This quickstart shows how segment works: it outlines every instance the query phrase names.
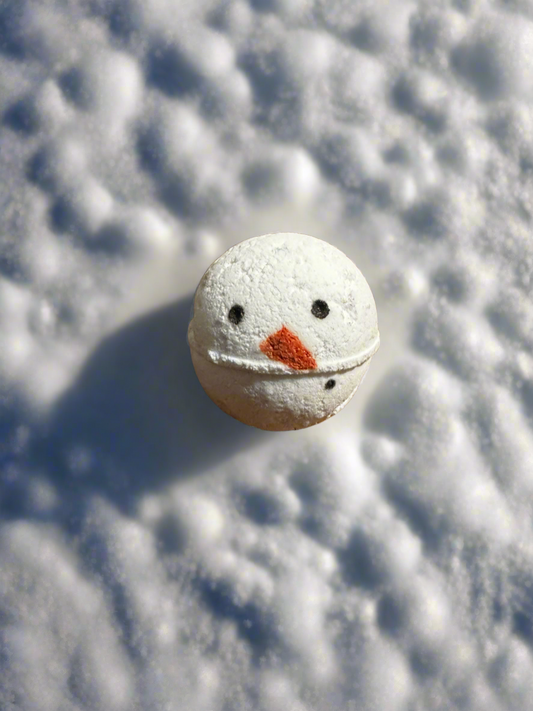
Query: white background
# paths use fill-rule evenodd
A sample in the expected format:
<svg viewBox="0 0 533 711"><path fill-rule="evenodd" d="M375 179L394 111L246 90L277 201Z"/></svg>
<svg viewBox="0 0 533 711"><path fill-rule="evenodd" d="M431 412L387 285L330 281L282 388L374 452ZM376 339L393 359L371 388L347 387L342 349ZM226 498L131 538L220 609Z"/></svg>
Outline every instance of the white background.
<svg viewBox="0 0 533 711"><path fill-rule="evenodd" d="M4 711L373 711L528 711L533 695L533 431L532 183L533 179L533 5L527 0L368 0L3 0L0 13L0 706ZM185 338L194 287L212 260L241 239L270 231L302 231L342 248L362 269L376 296L383 344L354 400L336 418L303 432L269 433L252 430L219 412L196 383Z"/></svg>

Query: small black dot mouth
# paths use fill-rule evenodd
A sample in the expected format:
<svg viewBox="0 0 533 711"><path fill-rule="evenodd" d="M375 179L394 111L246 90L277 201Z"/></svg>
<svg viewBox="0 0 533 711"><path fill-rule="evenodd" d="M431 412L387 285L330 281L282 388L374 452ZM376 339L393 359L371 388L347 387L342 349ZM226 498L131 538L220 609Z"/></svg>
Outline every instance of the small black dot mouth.
<svg viewBox="0 0 533 711"><path fill-rule="evenodd" d="M336 382L334 379L330 379L326 382L325 386L325 390L330 390L334 388L336 384Z"/></svg>

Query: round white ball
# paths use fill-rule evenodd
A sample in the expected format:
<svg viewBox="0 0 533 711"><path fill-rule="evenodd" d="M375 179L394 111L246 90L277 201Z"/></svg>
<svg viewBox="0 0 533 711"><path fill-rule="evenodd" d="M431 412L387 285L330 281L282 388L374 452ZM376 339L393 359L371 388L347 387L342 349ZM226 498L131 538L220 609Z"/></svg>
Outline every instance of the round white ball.
<svg viewBox="0 0 533 711"><path fill-rule="evenodd" d="M342 252L328 243L306 235L290 233L261 235L240 243L229 249L210 266L202 278L195 294L193 318L189 326L188 337L194 369L205 391L221 409L243 423L267 430L294 430L314 425L337 413L352 397L367 371L372 357L379 347L379 336L375 303L367 282L355 264Z"/></svg>

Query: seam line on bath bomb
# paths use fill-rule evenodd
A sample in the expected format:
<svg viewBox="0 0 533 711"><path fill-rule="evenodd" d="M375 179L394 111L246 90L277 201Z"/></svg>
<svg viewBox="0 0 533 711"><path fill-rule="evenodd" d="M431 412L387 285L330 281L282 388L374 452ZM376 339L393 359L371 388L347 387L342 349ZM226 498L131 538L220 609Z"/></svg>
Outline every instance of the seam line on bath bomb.
<svg viewBox="0 0 533 711"><path fill-rule="evenodd" d="M369 347L354 356L346 358L319 364L317 368L306 370L296 370L277 362L256 360L241 358L220 353L214 350L201 351L197 346L192 329L189 333L189 343L195 350L213 363L226 367L252 371L257 373L270 374L291 375L296 377L302 375L314 375L339 372L345 371L361 365L371 358L378 350L380 343L379 334Z"/></svg>

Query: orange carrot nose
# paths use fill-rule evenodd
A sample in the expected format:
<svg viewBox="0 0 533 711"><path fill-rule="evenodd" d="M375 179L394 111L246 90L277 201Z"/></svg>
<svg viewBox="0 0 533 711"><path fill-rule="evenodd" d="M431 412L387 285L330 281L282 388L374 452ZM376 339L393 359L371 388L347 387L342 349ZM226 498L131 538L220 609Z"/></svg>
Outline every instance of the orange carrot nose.
<svg viewBox="0 0 533 711"><path fill-rule="evenodd" d="M284 326L275 333L267 337L260 345L261 351L271 359L279 361L293 369L300 370L315 369L317 365L316 361L310 351L305 347L297 336Z"/></svg>

